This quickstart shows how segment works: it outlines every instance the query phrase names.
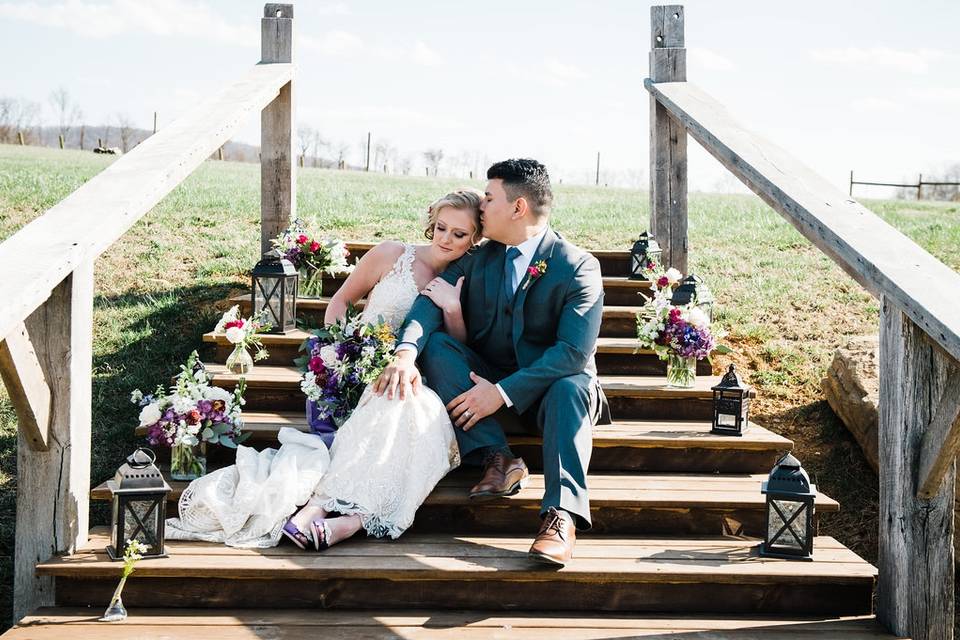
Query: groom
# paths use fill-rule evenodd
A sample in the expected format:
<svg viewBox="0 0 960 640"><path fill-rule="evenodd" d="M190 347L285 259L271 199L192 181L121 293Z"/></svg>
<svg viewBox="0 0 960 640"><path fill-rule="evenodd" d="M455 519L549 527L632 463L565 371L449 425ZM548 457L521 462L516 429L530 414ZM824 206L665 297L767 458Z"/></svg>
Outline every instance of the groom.
<svg viewBox="0 0 960 640"><path fill-rule="evenodd" d="M377 383L378 392L416 392L421 378L415 362L418 358L426 380L447 405L464 463L483 465L482 480L470 490L470 499L489 499L515 494L530 476L524 461L512 454L504 430L516 425L542 433L545 486L541 507L542 524L528 555L536 561L561 566L571 559L577 528L584 530L591 526L586 476L592 448L592 428L607 405L598 382L594 355L602 317L603 288L598 260L562 238L548 226L553 198L546 167L533 159L513 159L494 164L487 172L486 198L481 206L484 235L489 241L450 266L441 276L453 285L462 277L461 305L468 332L466 345L441 332L443 311L422 295L416 300L399 335L397 357Z"/></svg>

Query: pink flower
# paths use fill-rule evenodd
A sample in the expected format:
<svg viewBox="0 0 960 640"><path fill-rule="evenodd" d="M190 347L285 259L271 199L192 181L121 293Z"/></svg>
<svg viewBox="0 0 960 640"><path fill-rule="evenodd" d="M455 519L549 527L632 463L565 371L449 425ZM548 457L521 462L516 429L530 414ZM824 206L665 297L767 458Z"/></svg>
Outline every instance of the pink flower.
<svg viewBox="0 0 960 640"><path fill-rule="evenodd" d="M319 373L325 370L325 366L321 357L317 356L318 357L312 357L309 362L308 367L310 370L316 373Z"/></svg>
<svg viewBox="0 0 960 640"><path fill-rule="evenodd" d="M312 252L316 252L320 247L320 243L316 241L312 241L310 245L310 251Z"/></svg>
<svg viewBox="0 0 960 640"><path fill-rule="evenodd" d="M244 327L244 322L241 318L227 322L224 326L224 330L232 328L236 328L241 329Z"/></svg>
<svg viewBox="0 0 960 640"><path fill-rule="evenodd" d="M681 317L681 313L680 309L676 308L672 308L669 313L669 317L671 322L676 322L680 321Z"/></svg>
<svg viewBox="0 0 960 640"><path fill-rule="evenodd" d="M665 276L660 276L657 281L657 284L656 282L658 288L664 288L668 286L669 282L668 278Z"/></svg>
<svg viewBox="0 0 960 640"><path fill-rule="evenodd" d="M297 239L297 243L303 245L301 244L305 244L309 241L306 235L301 234Z"/></svg>
<svg viewBox="0 0 960 640"><path fill-rule="evenodd" d="M532 278L537 278L540 274L539 270L535 267L534 266L530 266L527 271L529 276Z"/></svg>

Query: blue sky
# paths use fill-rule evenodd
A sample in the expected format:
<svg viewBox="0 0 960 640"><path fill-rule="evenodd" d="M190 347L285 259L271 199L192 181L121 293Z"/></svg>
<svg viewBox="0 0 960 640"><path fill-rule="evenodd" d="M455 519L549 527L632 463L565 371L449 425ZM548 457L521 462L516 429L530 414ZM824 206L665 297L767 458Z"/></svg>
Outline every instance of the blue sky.
<svg viewBox="0 0 960 640"><path fill-rule="evenodd" d="M360 142L369 130L421 165L425 148L443 148L449 170L515 155L535 156L548 164L555 179L588 181L599 150L606 181L646 185L648 136L648 98L641 84L647 73L649 3L622 0L545 0L466 2L302 1L295 3L298 117L331 141L352 144L353 161L360 162ZM799 3L723 0L686 2L688 77L726 104L742 123L786 148L844 189L848 171L880 180L907 178L960 162L960 128L955 124L960 105L960 48L956 39L960 2L814 1ZM264 2L243 0L0 0L0 94L43 103L47 123L54 123L47 96L56 86L66 86L92 124L114 121L121 112L146 129L158 110L161 126L240 74L259 59L259 20ZM735 183L691 141L690 184L696 190L730 190ZM257 143L259 122L253 120L237 138Z"/></svg>

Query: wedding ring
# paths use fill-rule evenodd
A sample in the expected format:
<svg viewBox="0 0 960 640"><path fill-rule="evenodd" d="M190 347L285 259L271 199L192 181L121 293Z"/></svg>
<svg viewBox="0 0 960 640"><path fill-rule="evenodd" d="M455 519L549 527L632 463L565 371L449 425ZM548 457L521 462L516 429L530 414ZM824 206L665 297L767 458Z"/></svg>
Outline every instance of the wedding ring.
<svg viewBox="0 0 960 640"><path fill-rule="evenodd" d="M464 416L468 419L470 418L472 414L471 413L469 410L465 410L467 411L464 411Z"/></svg>

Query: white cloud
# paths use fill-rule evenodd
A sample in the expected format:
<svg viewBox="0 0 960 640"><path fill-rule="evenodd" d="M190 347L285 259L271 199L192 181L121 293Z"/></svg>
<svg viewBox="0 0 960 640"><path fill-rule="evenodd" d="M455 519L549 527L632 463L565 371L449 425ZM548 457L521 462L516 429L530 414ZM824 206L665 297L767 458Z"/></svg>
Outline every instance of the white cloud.
<svg viewBox="0 0 960 640"><path fill-rule="evenodd" d="M332 31L317 37L306 35L298 35L297 44L305 49L311 49L330 56L345 56L354 55L362 51L364 47L362 39L354 34L343 31Z"/></svg>
<svg viewBox="0 0 960 640"><path fill-rule="evenodd" d="M873 97L866 97L853 100L850 104L851 109L860 112L879 112L884 113L903 111L903 105L899 103L885 98Z"/></svg>
<svg viewBox="0 0 960 640"><path fill-rule="evenodd" d="M711 71L730 71L735 69L736 65L729 59L712 50L698 47L692 47L688 50L690 64Z"/></svg>
<svg viewBox="0 0 960 640"><path fill-rule="evenodd" d="M100 2L81 0L66 0L47 5L34 2L0 3L0 18L12 19L48 27L66 29L84 37L100 38L143 33L161 36L180 36L210 39L221 43L248 46L259 41L259 31L251 27L231 24L209 7L199 2L186 2L182 0L154 0L148 3L135 0L104 0Z"/></svg>
<svg viewBox="0 0 960 640"><path fill-rule="evenodd" d="M943 106L956 106L960 105L960 87L928 87L924 88L915 88L907 90L907 96L914 101L922 103Z"/></svg>
<svg viewBox="0 0 960 640"><path fill-rule="evenodd" d="M570 81L574 81L586 79L588 75L585 71L576 65L564 63L554 58L547 58L544 62L544 69L546 73L540 78L544 83L553 86L562 87L567 85Z"/></svg>
<svg viewBox="0 0 960 640"><path fill-rule="evenodd" d="M411 56L413 61L424 66L439 66L444 62L439 53L432 49L422 41L417 41L413 48Z"/></svg>
<svg viewBox="0 0 960 640"><path fill-rule="evenodd" d="M869 48L854 47L815 49L809 53L814 60L830 64L839 64L861 68L885 68L915 74L924 74L928 72L933 64L947 56L945 52L939 50L924 48L912 50L895 49L880 46Z"/></svg>

